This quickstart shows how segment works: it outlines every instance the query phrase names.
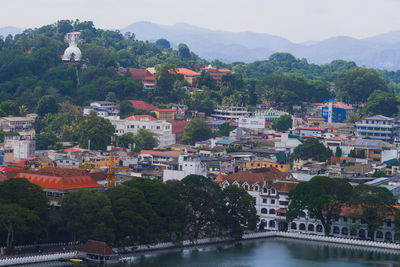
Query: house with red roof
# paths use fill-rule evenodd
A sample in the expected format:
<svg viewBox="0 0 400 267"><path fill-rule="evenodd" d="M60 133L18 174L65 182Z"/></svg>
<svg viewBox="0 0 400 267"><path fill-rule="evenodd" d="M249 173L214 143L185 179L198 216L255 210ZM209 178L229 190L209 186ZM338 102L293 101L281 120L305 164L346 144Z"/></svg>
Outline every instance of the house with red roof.
<svg viewBox="0 0 400 267"><path fill-rule="evenodd" d="M331 109L332 117L332 122L336 122L343 123L346 119L347 118L349 113L354 112L354 107L352 107L343 103L339 102L337 103L332 104L332 111ZM324 104L321 108L321 117L323 117L324 118L327 123L330 110L329 112L330 107L329 104Z"/></svg>
<svg viewBox="0 0 400 267"><path fill-rule="evenodd" d="M159 147L168 146L176 143L176 139L175 135L172 131L172 124L164 120L157 119L149 115L134 115L127 118L123 119L111 117L108 118L115 129L115 135L122 135L126 133L131 133L136 134L141 129L146 129L154 133L157 137L159 142ZM148 103L141 101L143 105Z"/></svg>
<svg viewBox="0 0 400 267"><path fill-rule="evenodd" d="M154 112L159 120L164 120L169 122L174 120L175 118L175 114L176 110L172 109L161 109L154 106L144 101L138 100L128 100L132 105L133 109L145 110L150 112Z"/></svg>
<svg viewBox="0 0 400 267"><path fill-rule="evenodd" d="M211 76L216 82L217 87L221 86L220 85L221 77L223 74L232 73L232 71L228 69L221 69L215 68L210 65L208 66L200 69L200 72L203 71L210 73Z"/></svg>
<svg viewBox="0 0 400 267"><path fill-rule="evenodd" d="M155 89L155 84L156 82L153 73L146 69L133 69L131 72L131 77L138 80L142 81L143 85L143 90L150 90Z"/></svg>
<svg viewBox="0 0 400 267"><path fill-rule="evenodd" d="M28 181L41 187L53 205L57 205L64 195L79 189L100 190L104 190L104 186L96 182L95 178L91 176L91 174L83 170L77 169L56 168L49 167L36 170L30 169L26 170L22 169L17 169L4 173L9 178L26 178Z"/></svg>

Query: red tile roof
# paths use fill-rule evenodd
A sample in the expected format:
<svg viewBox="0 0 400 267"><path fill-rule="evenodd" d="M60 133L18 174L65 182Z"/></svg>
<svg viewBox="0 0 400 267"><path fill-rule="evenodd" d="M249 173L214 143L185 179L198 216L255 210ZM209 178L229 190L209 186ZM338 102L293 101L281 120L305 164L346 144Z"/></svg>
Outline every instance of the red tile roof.
<svg viewBox="0 0 400 267"><path fill-rule="evenodd" d="M213 181L217 183L222 183L223 182L223 178L221 172L219 172L215 180Z"/></svg>
<svg viewBox="0 0 400 267"><path fill-rule="evenodd" d="M142 81L147 80L155 80L154 76L147 70L145 69L133 69L131 72L131 77Z"/></svg>
<svg viewBox="0 0 400 267"><path fill-rule="evenodd" d="M342 108L346 110L353 110L354 108L343 103L339 103L341 102L334 104L334 107L338 108Z"/></svg>
<svg viewBox="0 0 400 267"><path fill-rule="evenodd" d="M137 100L129 100L130 103L131 101L132 106L134 109L138 109L152 111L157 110L158 108L154 106L143 101Z"/></svg>
<svg viewBox="0 0 400 267"><path fill-rule="evenodd" d="M131 116L127 118L124 119L126 120L137 121L141 121L143 119L147 119L151 121L156 121L157 119L149 115L134 115L132 116Z"/></svg>
<svg viewBox="0 0 400 267"><path fill-rule="evenodd" d="M199 72L193 71L189 69L185 68L175 68L176 73L184 75L195 76L199 76L200 74Z"/></svg>
<svg viewBox="0 0 400 267"><path fill-rule="evenodd" d="M74 146L70 148L64 150L64 152L68 153L71 152L83 152L88 150L86 149L80 148L79 144L78 146L77 144L76 146Z"/></svg>
<svg viewBox="0 0 400 267"><path fill-rule="evenodd" d="M43 188L60 190L60 191L76 189L83 188L103 188L103 186L97 183L91 175L82 170L76 169L52 168L43 168L39 170L17 170L5 173L10 178L19 177L28 179L32 183L38 185Z"/></svg>
<svg viewBox="0 0 400 267"><path fill-rule="evenodd" d="M88 240L87 242L81 245L77 248L77 251L82 252L99 255L114 255L118 254L116 252L112 250L112 248L108 246L105 242L100 241Z"/></svg>

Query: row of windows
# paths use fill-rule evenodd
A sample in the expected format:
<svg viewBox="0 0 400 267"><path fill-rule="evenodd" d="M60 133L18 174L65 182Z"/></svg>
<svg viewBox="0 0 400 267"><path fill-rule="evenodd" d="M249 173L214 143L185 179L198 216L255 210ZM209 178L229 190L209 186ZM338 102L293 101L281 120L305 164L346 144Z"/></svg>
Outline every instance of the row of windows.
<svg viewBox="0 0 400 267"><path fill-rule="evenodd" d="M268 203L268 199L267 198L263 198L262 201L263 203L267 204ZM275 199L271 199L270 202L270 204L275 204L276 200L275 202Z"/></svg>
<svg viewBox="0 0 400 267"><path fill-rule="evenodd" d="M278 165L279 164L272 165L274 164L269 164L269 167L272 167L279 168L278 166L280 166L281 169L282 167L283 169L283 165ZM265 163L261 166L261 163L257 163L257 167L264 167L268 167L266 163L265 165ZM253 167L256 165L253 163L249 164Z"/></svg>

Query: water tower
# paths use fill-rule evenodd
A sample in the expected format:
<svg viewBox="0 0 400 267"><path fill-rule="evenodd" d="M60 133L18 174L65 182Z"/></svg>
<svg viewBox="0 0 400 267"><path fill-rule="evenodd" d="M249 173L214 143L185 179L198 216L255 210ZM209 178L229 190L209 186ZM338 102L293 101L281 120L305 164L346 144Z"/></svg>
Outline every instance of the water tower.
<svg viewBox="0 0 400 267"><path fill-rule="evenodd" d="M81 41L80 36L81 32L70 32L65 35L65 42L69 44L69 46L65 51L63 56L62 59L63 62L71 64L72 63L77 63L81 61L82 55L82 54L80 50L77 46L80 41Z"/></svg>

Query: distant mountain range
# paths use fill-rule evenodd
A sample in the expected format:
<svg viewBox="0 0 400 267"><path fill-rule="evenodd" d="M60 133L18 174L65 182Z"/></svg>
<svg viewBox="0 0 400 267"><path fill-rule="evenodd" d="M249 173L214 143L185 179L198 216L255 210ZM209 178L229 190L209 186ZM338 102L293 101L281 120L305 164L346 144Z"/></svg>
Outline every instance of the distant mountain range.
<svg viewBox="0 0 400 267"><path fill-rule="evenodd" d="M137 39L142 40L156 41L157 39L164 38L170 41L171 45L176 48L179 43L184 43L188 45L190 49L201 57L211 61L217 59L226 62L242 61L247 63L259 60L265 60L272 54L276 52L288 52L299 58L306 58L309 62L319 64L329 63L334 60L340 59L357 62L357 65L375 68L391 70L400 70L400 31L396 31L367 38L362 39L358 39L342 36L335 37L322 41L309 41L298 44L292 42L284 38L268 34L249 32L238 32L216 31L187 24L180 23L170 26L161 25L148 22L136 22L125 28L121 29L123 33L128 31L134 33ZM0 29L0 35L5 37L9 34L13 35L21 32L24 30L14 27L4 27Z"/></svg>
<svg viewBox="0 0 400 267"><path fill-rule="evenodd" d="M188 45L190 49L201 57L210 60L218 59L227 62L239 61L248 62L252 62L256 60L266 60L272 53L279 52L288 52L299 58L305 58L310 62L318 64L328 63L334 60L339 59L351 61L355 61L358 65L381 69L396 70L400 69L400 31L397 31L362 39L357 39L343 36L335 37L322 41L310 41L299 44L294 43L284 38L268 34L255 33L251 32L238 32L216 31L182 23L180 23L170 26L161 25L148 22L136 22L125 28L121 29L121 33L129 31L135 33L137 39L153 41L162 38L168 39L175 46L180 43L184 43Z"/></svg>

